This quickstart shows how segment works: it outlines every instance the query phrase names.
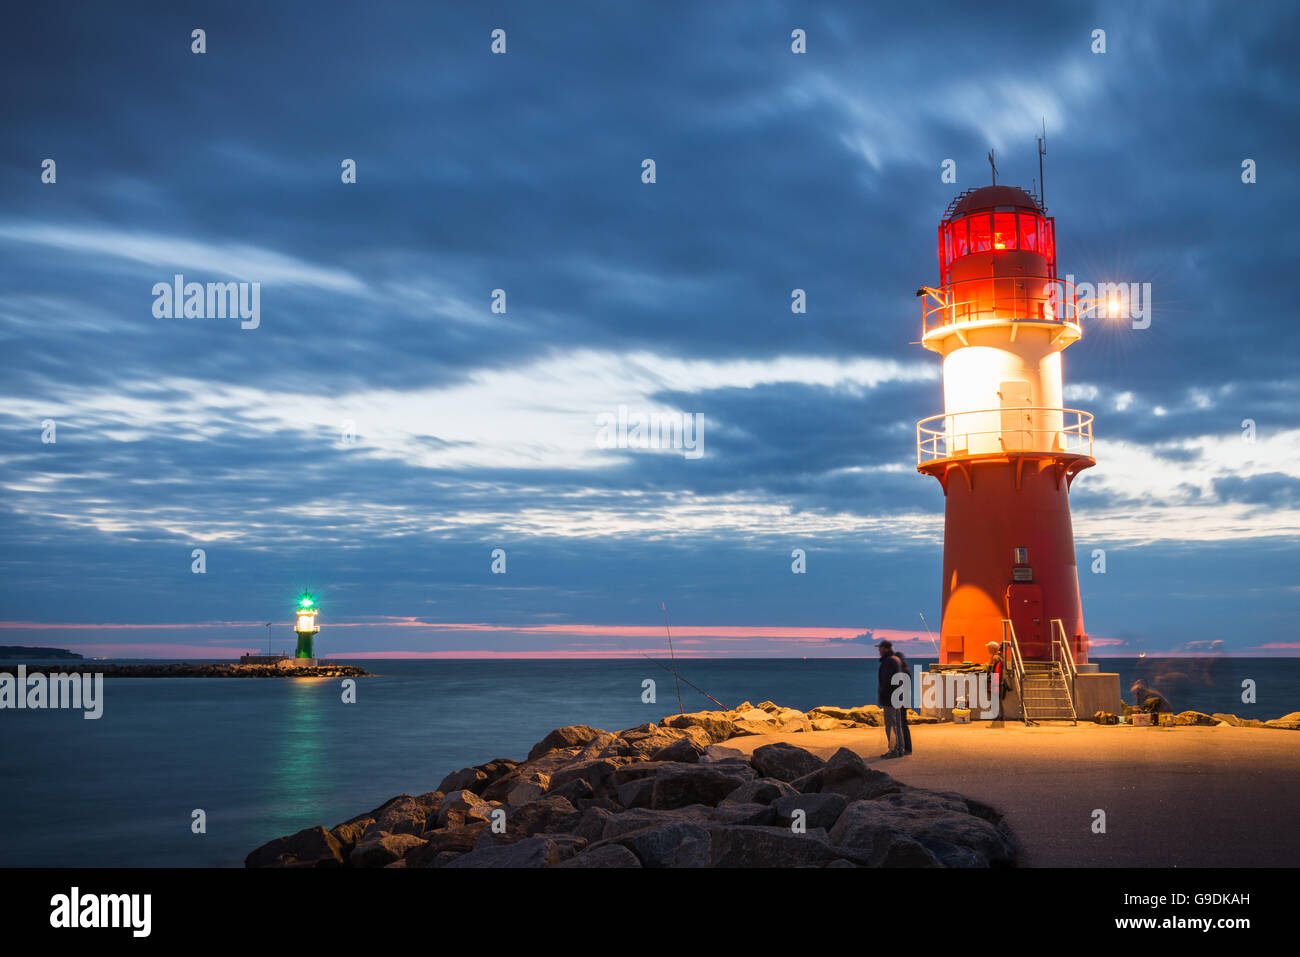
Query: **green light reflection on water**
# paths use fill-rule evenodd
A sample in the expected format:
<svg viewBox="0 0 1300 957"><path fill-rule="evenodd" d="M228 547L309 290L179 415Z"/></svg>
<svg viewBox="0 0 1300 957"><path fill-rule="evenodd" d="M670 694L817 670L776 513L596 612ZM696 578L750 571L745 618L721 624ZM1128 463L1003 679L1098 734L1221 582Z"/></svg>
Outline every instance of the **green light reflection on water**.
<svg viewBox="0 0 1300 957"><path fill-rule="evenodd" d="M306 827L322 823L314 819L320 796L325 790L324 770L327 762L325 724L323 713L333 686L328 680L315 678L285 678L287 684L284 714L277 733L278 755L272 774L271 792L289 798L278 807L277 819L306 823L297 826Z"/></svg>

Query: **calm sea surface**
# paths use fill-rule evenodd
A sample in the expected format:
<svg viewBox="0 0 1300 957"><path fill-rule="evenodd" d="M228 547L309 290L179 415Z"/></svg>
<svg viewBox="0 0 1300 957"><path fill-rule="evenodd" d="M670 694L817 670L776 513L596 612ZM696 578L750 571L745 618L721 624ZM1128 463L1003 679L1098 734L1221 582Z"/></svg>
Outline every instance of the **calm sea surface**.
<svg viewBox="0 0 1300 957"><path fill-rule="evenodd" d="M105 679L104 717L91 721L72 711L0 711L0 866L241 866L246 853L271 838L318 824L328 827L378 805L395 794L432 791L449 771L498 757L520 758L553 727L578 723L618 731L677 711L673 677L649 661L384 661L354 661L378 677L357 680L357 703L342 704L339 679ZM1105 659L1101 670L1119 670L1124 691L1142 673L1178 710L1222 711L1268 719L1300 709L1300 659L1218 659ZM768 699L803 710L818 705L858 706L874 701L875 660L681 660L679 672L728 706ZM680 689L686 711L715 707L684 683ZM206 811L207 834L194 835L190 827L193 809ZM1244 679L1256 681L1258 705L1240 703ZM642 681L657 682L657 703L642 704Z"/></svg>

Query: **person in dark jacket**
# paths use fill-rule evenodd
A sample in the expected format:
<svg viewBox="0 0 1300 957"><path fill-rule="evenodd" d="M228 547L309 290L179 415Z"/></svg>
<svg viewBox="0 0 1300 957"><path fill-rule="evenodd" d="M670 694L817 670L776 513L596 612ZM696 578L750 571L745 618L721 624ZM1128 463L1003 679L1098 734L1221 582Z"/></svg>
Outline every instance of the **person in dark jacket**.
<svg viewBox="0 0 1300 957"><path fill-rule="evenodd" d="M901 753L905 756L912 754L912 745L908 720L908 706L909 702L905 702L905 706L899 710L898 725L900 733L899 740L902 747ZM908 670L908 666L904 654L900 651L896 651L895 656L899 662L899 670L905 674Z"/></svg>
<svg viewBox="0 0 1300 957"><path fill-rule="evenodd" d="M880 758L896 758L910 752L910 731L906 725L906 701L902 708L894 707L892 702L895 689L893 676L906 670L901 656L895 654L890 641L882 641L878 646L880 661L878 672L878 704L882 709L889 750L882 754Z"/></svg>
<svg viewBox="0 0 1300 957"><path fill-rule="evenodd" d="M1139 678L1130 689L1134 699L1134 708L1151 714L1155 716L1162 712L1171 713L1172 709L1167 699L1158 691L1153 688L1149 687L1145 679Z"/></svg>
<svg viewBox="0 0 1300 957"><path fill-rule="evenodd" d="M1004 701L1009 687L1001 643L994 641L989 641L986 646L990 654L990 660L987 666L987 670L990 677L990 697L996 697L997 708L994 720L1002 719L1005 713Z"/></svg>

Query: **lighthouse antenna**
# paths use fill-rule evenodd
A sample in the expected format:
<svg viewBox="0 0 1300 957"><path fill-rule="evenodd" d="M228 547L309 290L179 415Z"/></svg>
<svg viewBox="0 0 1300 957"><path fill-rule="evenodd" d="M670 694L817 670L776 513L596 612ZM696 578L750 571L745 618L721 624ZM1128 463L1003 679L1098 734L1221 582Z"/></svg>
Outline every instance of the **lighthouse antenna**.
<svg viewBox="0 0 1300 957"><path fill-rule="evenodd" d="M1044 189L1043 166L1043 157L1046 153L1045 142L1045 117L1042 120L1042 134L1038 139L1038 148L1040 172L1039 181L1039 197L1040 207L1043 212L1046 212Z"/></svg>
<svg viewBox="0 0 1300 957"><path fill-rule="evenodd" d="M988 154L988 159L992 172L992 185L996 185L996 168L994 160L994 151L992 148Z"/></svg>

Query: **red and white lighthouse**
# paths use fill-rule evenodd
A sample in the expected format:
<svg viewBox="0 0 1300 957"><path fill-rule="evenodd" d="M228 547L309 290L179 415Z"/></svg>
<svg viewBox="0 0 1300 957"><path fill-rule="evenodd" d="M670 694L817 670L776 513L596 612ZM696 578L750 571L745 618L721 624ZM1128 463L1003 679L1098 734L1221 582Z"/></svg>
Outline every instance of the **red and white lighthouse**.
<svg viewBox="0 0 1300 957"><path fill-rule="evenodd" d="M1082 335L1074 290L1057 278L1054 223L1034 197L1020 188L995 185L972 189L954 199L939 227L940 285L922 288L922 346L943 356L944 412L917 423L918 471L937 477L945 493L945 517L940 664L989 661L988 642L1003 642L1012 632L1026 661L1054 659L1064 644L1080 664L1088 661L1088 640L1083 621L1068 496L1073 477L1094 464L1090 413L1064 408L1061 353Z"/></svg>

